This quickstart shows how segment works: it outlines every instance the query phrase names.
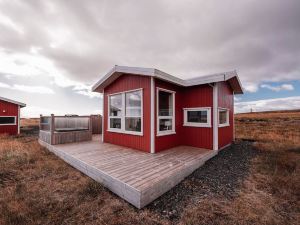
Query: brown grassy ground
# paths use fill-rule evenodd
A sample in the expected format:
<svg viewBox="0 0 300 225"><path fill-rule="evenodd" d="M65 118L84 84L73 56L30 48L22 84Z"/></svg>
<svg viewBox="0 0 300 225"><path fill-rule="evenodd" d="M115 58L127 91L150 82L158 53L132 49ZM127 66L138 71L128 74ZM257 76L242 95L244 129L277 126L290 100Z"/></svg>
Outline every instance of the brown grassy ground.
<svg viewBox="0 0 300 225"><path fill-rule="evenodd" d="M300 224L300 120L300 112L269 112L267 113L261 113L241 114L236 116L236 137L240 142L243 139L254 141L254 145L260 152L259 156L254 159L252 163L251 174L244 183L243 188L238 198L231 201L224 201L224 199L208 199L197 206L187 210L182 219L181 224L281 224Z"/></svg>
<svg viewBox="0 0 300 225"><path fill-rule="evenodd" d="M236 116L236 136L240 139L253 140L254 146L261 151L252 161L250 175L244 182L238 197L231 199L225 199L213 197L206 198L197 204L192 204L184 209L180 221L169 221L153 211L145 210L137 210L98 184L71 167L52 154L39 146L34 135L23 135L17 138L4 136L0 138L0 224L169 224L173 223L184 224L299 224L300 218L300 175L299 171L300 151L300 112L289 113L248 114L243 114ZM29 126L33 125L30 121L26 121Z"/></svg>

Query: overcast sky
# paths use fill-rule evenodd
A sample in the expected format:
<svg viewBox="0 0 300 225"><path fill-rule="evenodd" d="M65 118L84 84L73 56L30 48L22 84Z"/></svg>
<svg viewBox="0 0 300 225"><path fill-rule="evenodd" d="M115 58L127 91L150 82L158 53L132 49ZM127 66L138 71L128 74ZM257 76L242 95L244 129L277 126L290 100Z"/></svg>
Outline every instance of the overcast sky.
<svg viewBox="0 0 300 225"><path fill-rule="evenodd" d="M101 112L101 96L90 92L90 87L103 75L115 65L153 67L184 79L202 75L236 69L246 91L245 95L236 97L237 111L278 109L300 108L300 0L246 0L240 1L192 0L178 1L174 0L128 1L68 1L0 0L0 95L27 103L27 107L23 111L23 116L34 116L51 113L62 114L66 113L87 114Z"/></svg>

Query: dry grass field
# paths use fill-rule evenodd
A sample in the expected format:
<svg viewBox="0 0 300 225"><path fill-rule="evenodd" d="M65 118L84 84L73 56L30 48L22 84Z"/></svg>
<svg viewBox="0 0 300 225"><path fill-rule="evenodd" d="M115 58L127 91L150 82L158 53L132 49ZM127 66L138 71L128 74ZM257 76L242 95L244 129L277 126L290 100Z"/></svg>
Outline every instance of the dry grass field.
<svg viewBox="0 0 300 225"><path fill-rule="evenodd" d="M228 186L226 190L235 189L237 194L228 198L221 194L210 194L195 191L191 198L187 198L175 220L165 216L164 211L154 210L156 203L142 210L136 209L100 185L71 167L55 156L37 144L36 132L29 132L37 129L38 124L37 120L22 120L23 134L18 137L12 137L4 136L0 137L0 224L123 224L233 224L300 224L300 112L295 112L261 113L241 114L236 116L236 134L237 142L234 146L251 146L243 151L251 151L256 152L249 162L249 172L246 177L239 178L241 183L240 187ZM210 181L204 180L200 177L192 176L182 182L181 187L188 187L200 182L204 190ZM211 171L216 171L220 170L217 163L213 160L207 164ZM218 160L226 157L231 149L227 149L218 156ZM178 204L178 200L170 200L170 208ZM194 201L199 193L201 193L201 201ZM160 199L168 198L174 194L171 192ZM197 173L204 172L206 168L200 168ZM231 166L224 163L222 170L226 168ZM237 154L238 158L243 154ZM237 148L235 152L241 151Z"/></svg>

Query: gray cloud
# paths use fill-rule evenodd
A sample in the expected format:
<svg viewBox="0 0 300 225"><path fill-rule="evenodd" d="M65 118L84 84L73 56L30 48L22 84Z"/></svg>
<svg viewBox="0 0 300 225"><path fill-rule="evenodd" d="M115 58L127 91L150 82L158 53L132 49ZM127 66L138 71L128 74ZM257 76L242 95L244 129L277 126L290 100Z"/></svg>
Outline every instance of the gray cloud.
<svg viewBox="0 0 300 225"><path fill-rule="evenodd" d="M300 101L300 96L294 96L292 97L281 98L273 99L268 99L255 101L243 102L236 102L235 105L235 112L240 113L250 112L252 111L256 112L263 111L286 110L292 110L299 109Z"/></svg>
<svg viewBox="0 0 300 225"><path fill-rule="evenodd" d="M279 81L295 79L299 79L300 67L300 49L299 45L300 35L300 4L299 0L233 1L164 1L158 0L148 1L79 1L0 1L0 50L12 55L17 53L32 54L30 51L33 47L41 49L37 53L51 62L66 78L90 84L94 82L115 64L122 65L156 67L178 76L188 77L234 69L237 69L244 84L257 84L267 81Z"/></svg>

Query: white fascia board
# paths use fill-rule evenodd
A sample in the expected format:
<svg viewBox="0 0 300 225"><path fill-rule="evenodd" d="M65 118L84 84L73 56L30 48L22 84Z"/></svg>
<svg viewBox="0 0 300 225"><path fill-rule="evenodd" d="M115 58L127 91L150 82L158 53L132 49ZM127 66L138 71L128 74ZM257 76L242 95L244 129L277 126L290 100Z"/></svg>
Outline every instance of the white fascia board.
<svg viewBox="0 0 300 225"><path fill-rule="evenodd" d="M16 101L2 97L0 97L0 100L11 103L15 104L20 106L21 108L26 106L26 104Z"/></svg>
<svg viewBox="0 0 300 225"><path fill-rule="evenodd" d="M160 79L164 80L177 84L181 86L186 86L186 81L181 79L177 77L175 77L169 74L159 70L155 69L155 73L154 76Z"/></svg>
<svg viewBox="0 0 300 225"><path fill-rule="evenodd" d="M151 68L130 67L122 66L118 66L116 65L106 74L94 85L93 84L92 90L93 92L103 83L114 74L117 73L126 73L143 75L148 76L154 76L155 69Z"/></svg>
<svg viewBox="0 0 300 225"><path fill-rule="evenodd" d="M106 80L114 73L115 73L115 68L117 67L113 67L108 73L101 77L99 81L94 85L93 84L92 91L95 91L99 86L100 85Z"/></svg>
<svg viewBox="0 0 300 225"><path fill-rule="evenodd" d="M181 78L176 77L164 72L157 69L151 68L134 67L122 66L118 66L116 65L106 74L92 87L92 91L96 91L98 87L115 74L115 76L117 76L121 73L135 74L153 77L173 83L182 86L186 87L204 84L220 82L225 81L234 77L236 77L241 88L243 91L241 84L241 83L236 72L237 71L232 71L204 76L194 78L185 80L179 79Z"/></svg>
<svg viewBox="0 0 300 225"><path fill-rule="evenodd" d="M136 74L144 75L149 76L154 76L155 72L155 69L151 68L134 67L120 66L115 66L117 72L127 73Z"/></svg>
<svg viewBox="0 0 300 225"><path fill-rule="evenodd" d="M231 74L229 74L227 79L225 80L228 80L234 77L236 78L239 85L241 89L242 94L241 92L242 95L244 93L244 89L242 85L238 75L236 71L235 71Z"/></svg>

